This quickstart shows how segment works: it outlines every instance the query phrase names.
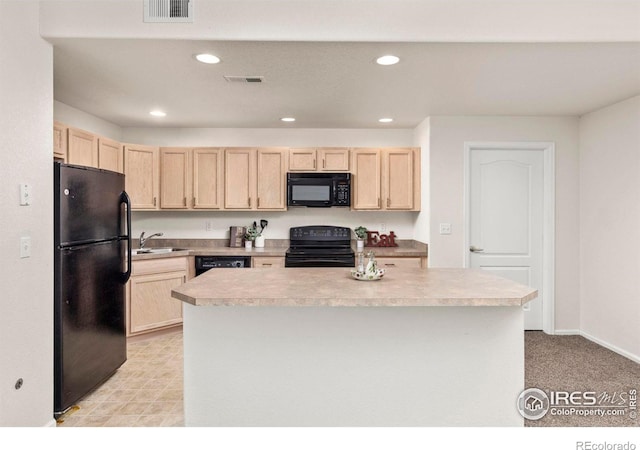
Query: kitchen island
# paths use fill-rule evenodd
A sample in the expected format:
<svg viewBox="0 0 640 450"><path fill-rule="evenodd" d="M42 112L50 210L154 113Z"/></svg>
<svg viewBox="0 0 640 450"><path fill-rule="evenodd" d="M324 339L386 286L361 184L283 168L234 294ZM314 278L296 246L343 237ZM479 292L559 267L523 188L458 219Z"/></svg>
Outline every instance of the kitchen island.
<svg viewBox="0 0 640 450"><path fill-rule="evenodd" d="M173 290L173 297L184 301L184 409L186 426L523 426L523 420L516 408L516 399L524 387L524 342L522 305L536 297L536 290L476 269L390 269L381 281L356 281L345 268L238 269L220 269L208 272Z"/></svg>

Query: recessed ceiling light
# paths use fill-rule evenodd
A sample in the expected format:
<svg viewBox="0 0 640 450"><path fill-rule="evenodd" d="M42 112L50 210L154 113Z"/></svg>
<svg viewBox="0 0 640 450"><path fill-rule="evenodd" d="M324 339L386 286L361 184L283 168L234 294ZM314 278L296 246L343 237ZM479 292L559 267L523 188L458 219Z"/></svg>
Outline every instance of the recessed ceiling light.
<svg viewBox="0 0 640 450"><path fill-rule="evenodd" d="M280 119L281 121L286 122L295 122L296 119L293 117L284 117Z"/></svg>
<svg viewBox="0 0 640 450"><path fill-rule="evenodd" d="M166 115L166 113L162 111L158 110L153 110L148 113L151 115L157 117L165 117Z"/></svg>
<svg viewBox="0 0 640 450"><path fill-rule="evenodd" d="M400 59L399 57L392 55L386 55L380 57L376 59L376 63L380 65L393 65L398 63Z"/></svg>
<svg viewBox="0 0 640 450"><path fill-rule="evenodd" d="M210 54L202 53L203 54L199 54L195 55L195 58L199 61L206 64L216 64L220 62L221 60L220 58L214 55Z"/></svg>
<svg viewBox="0 0 640 450"><path fill-rule="evenodd" d="M378 121L381 123L388 123L393 122L393 118L380 118Z"/></svg>

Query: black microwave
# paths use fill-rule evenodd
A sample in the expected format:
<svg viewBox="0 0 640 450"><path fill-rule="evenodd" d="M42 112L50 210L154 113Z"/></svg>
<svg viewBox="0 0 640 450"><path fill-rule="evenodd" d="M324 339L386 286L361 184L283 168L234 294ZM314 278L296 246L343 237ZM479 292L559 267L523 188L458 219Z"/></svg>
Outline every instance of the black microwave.
<svg viewBox="0 0 640 450"><path fill-rule="evenodd" d="M351 173L287 173L287 206L294 206L321 207L330 207L334 206L347 207L351 205Z"/></svg>

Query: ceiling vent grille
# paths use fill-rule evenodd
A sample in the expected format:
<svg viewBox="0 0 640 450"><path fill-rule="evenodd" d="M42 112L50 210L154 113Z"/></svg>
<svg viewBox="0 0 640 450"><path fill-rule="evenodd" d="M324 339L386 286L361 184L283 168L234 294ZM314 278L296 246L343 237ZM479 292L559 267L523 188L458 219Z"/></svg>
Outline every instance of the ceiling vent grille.
<svg viewBox="0 0 640 450"><path fill-rule="evenodd" d="M161 23L168 23L193 22L193 0L144 0L144 22Z"/></svg>
<svg viewBox="0 0 640 450"><path fill-rule="evenodd" d="M264 81L264 77L262 76L230 76L226 75L228 76L224 76L225 80L229 82L254 83L260 83Z"/></svg>

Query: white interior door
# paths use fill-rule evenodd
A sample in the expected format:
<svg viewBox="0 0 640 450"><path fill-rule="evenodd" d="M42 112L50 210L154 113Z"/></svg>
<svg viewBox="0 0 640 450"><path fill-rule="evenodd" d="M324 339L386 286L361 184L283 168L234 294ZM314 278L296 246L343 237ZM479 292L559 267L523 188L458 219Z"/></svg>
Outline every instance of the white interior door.
<svg viewBox="0 0 640 450"><path fill-rule="evenodd" d="M544 155L542 151L510 149L472 149L469 158L470 163L469 180L470 191L469 218L470 267L483 269L537 289L539 297L525 305L525 330L541 330L543 326L543 242L544 220Z"/></svg>

